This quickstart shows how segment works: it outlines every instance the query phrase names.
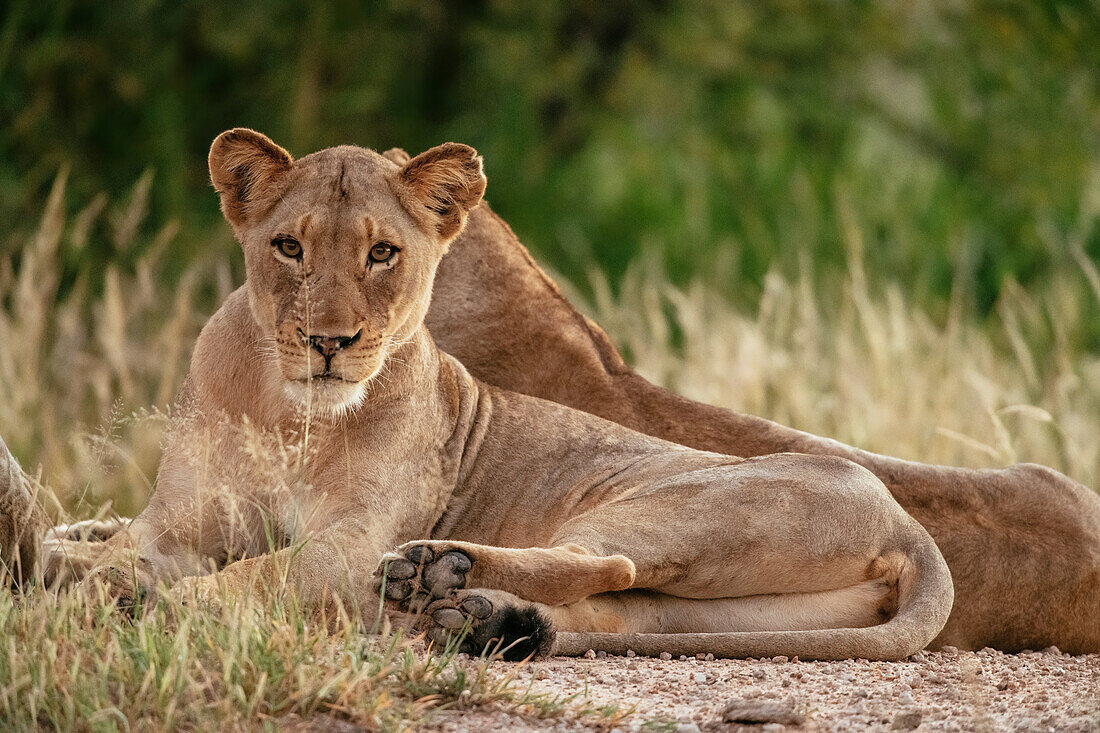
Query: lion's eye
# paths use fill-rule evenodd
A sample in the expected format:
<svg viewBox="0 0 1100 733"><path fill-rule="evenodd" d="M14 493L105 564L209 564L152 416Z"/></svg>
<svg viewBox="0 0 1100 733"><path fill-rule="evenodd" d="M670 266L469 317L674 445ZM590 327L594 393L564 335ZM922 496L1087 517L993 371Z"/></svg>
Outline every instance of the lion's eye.
<svg viewBox="0 0 1100 733"><path fill-rule="evenodd" d="M300 259L302 254L302 248L300 242L291 237L281 236L272 240L272 244L283 256L293 259Z"/></svg>
<svg viewBox="0 0 1100 733"><path fill-rule="evenodd" d="M388 262L399 249L387 242L379 242L371 247L368 255L370 263L380 264Z"/></svg>

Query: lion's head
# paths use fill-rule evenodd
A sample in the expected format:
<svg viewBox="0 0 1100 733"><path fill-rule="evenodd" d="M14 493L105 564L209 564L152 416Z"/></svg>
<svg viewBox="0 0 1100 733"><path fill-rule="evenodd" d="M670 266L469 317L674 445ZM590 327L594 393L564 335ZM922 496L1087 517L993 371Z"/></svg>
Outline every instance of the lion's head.
<svg viewBox="0 0 1100 733"><path fill-rule="evenodd" d="M486 185L480 156L469 146L447 142L407 161L407 155L387 157L366 149L346 145L320 151L296 160L267 136L239 127L219 135L209 153L210 175L225 215L244 250L250 309L264 336L271 340L288 395L317 409L339 412L355 406L364 398L366 384L379 373L387 356L419 327L427 311L436 268L449 243L459 234L471 209L479 203Z"/></svg>

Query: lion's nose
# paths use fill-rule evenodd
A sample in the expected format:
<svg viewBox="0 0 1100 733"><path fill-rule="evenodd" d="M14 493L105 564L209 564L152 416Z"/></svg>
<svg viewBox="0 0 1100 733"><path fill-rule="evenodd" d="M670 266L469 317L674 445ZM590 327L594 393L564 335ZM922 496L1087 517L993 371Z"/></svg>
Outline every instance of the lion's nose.
<svg viewBox="0 0 1100 733"><path fill-rule="evenodd" d="M361 334L361 330L350 336L309 335L307 338L312 347L328 360L339 351L352 345L358 341Z"/></svg>

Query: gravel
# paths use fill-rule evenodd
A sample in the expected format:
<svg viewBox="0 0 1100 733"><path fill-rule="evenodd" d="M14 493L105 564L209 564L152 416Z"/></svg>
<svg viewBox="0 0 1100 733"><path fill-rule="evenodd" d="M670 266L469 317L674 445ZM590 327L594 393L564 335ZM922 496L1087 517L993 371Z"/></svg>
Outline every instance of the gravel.
<svg viewBox="0 0 1100 733"><path fill-rule="evenodd" d="M541 718L534 712L517 712L506 704L488 703L472 709L439 711L426 720L425 731L482 731L597 730L610 731L898 731L1100 731L1100 655L1067 656L1054 649L1010 655L989 649L969 653L947 648L938 652L923 652L903 662L807 662L778 658L765 660L655 659L636 657L551 658L518 666L501 662L490 665L490 674L514 678L512 690L566 703L557 715Z"/></svg>

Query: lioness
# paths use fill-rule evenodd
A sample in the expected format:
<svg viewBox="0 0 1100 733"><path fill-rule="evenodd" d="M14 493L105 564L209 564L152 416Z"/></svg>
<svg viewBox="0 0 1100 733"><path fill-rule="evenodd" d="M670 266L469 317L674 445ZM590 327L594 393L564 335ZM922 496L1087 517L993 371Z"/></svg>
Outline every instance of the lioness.
<svg viewBox="0 0 1100 733"><path fill-rule="evenodd" d="M105 542L98 561L67 564L72 576L93 575L130 600L158 579L174 580L176 593L204 599L249 592L280 578L317 605L335 596L369 614L380 593L398 617L421 610L413 622L437 640L468 624L464 650L478 652L495 638L513 659L536 653L579 654L592 647L621 652L886 659L902 658L928 645L946 622L953 598L949 570L928 533L903 511L872 472L842 458L784 454L747 459L702 452L653 438L581 411L479 382L454 358L438 349L424 324L438 264L486 189L481 159L470 146L448 143L401 163L357 147L330 148L297 160L260 133L234 128L215 139L209 158L211 179L245 255L246 283L229 297L201 332L149 505L133 522ZM249 435L267 436L289 456L297 481L260 471ZM55 551L53 565L65 565L70 558Z"/></svg>
<svg viewBox="0 0 1100 733"><path fill-rule="evenodd" d="M440 265L426 323L439 346L459 359L475 377L495 385L572 406L654 436L702 450L747 457L790 451L844 457L869 469L883 481L901 506L930 532L949 565L955 586L955 600L948 623L931 647L947 645L976 650L988 646L1007 651L1054 646L1071 653L1100 653L1100 495L1058 472L1034 463L978 470L926 464L879 455L786 427L762 418L691 401L647 382L628 366L599 327L576 311L499 217L483 202L471 214L468 224ZM409 159L401 150L386 153L398 163Z"/></svg>

